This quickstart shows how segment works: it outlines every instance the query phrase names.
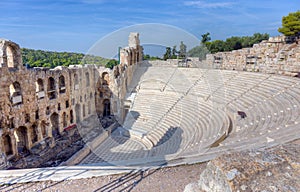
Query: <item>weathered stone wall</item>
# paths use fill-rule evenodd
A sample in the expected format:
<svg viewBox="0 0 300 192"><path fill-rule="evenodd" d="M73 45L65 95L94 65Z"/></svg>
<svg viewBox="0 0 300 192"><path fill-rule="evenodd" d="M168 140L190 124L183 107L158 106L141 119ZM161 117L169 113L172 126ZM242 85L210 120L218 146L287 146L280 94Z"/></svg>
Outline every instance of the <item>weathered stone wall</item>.
<svg viewBox="0 0 300 192"><path fill-rule="evenodd" d="M134 45L134 47L125 48L121 54L121 63L112 70L94 65L77 65L66 67L56 67L55 69L41 68L28 69L23 66L21 56L20 47L15 43L5 40L0 40L0 147L0 151L8 160L19 155L25 151L30 151L31 148L49 138L55 138L59 136L64 136L63 132L67 128L74 127L75 124L80 125L81 122L89 118L94 118L112 115L122 118L122 102L126 92L126 88L132 78L132 74L135 69L134 65L142 59L142 49L139 45L138 34L134 33L130 35L130 45Z"/></svg>
<svg viewBox="0 0 300 192"><path fill-rule="evenodd" d="M200 191L211 192L225 192L248 191L299 191L300 187L300 141L297 140L292 142L278 146L273 148L240 152L234 152L229 154L225 154L209 162L206 168L202 173L197 183L188 185L184 192L196 192Z"/></svg>
<svg viewBox="0 0 300 192"><path fill-rule="evenodd" d="M207 55L207 59L206 60L207 64L216 68L232 70L247 71L267 73L276 74L280 74L293 76L298 75L300 68L300 46L299 41L291 44L285 44L285 36L280 36L276 37L272 37L258 44L256 44L251 48L244 48L239 50L235 50L230 52L221 52Z"/></svg>

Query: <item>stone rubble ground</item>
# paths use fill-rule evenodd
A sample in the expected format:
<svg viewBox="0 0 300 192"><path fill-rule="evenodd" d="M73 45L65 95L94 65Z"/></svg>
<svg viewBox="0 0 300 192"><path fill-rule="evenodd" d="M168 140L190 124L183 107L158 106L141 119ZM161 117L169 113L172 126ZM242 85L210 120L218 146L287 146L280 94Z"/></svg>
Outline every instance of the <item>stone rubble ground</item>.
<svg viewBox="0 0 300 192"><path fill-rule="evenodd" d="M200 163L202 164L187 165L183 166L163 168L154 170L148 170L143 173L141 172L125 174L97 177L87 179L69 180L57 182L51 181L6 185L0 186L0 191L6 192L10 191L17 192L24 192L43 191L48 192L52 191L59 192L65 192L100 191L104 192L113 191L124 191L141 192L145 191L150 192L168 192L183 191L186 185L192 182L196 182L198 180L201 173L206 167L206 163Z"/></svg>

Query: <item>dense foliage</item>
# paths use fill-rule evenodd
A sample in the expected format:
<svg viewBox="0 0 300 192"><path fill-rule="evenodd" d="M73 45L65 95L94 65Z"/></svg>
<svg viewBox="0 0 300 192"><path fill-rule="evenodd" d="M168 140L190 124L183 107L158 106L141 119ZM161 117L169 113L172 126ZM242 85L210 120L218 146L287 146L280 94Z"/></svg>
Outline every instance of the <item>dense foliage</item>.
<svg viewBox="0 0 300 192"><path fill-rule="evenodd" d="M228 51L237 50L242 48L251 47L255 44L259 43L264 40L266 40L269 38L269 34L265 33L266 34L256 33L252 36L245 36L239 37L235 36L228 38L224 41L222 40L218 40L210 41L209 33L205 33L207 34L202 35L201 45L193 48L194 49L189 50L188 55L192 57L200 57L202 60L208 52L212 53Z"/></svg>
<svg viewBox="0 0 300 192"><path fill-rule="evenodd" d="M23 63L30 66L31 67L47 67L54 68L57 66L66 66L80 64L96 64L105 66L108 63L109 59L101 58L103 57L89 55L85 56L85 55L81 53L61 52L46 51L29 49L25 48L22 48L21 51L22 51L22 55Z"/></svg>
<svg viewBox="0 0 300 192"><path fill-rule="evenodd" d="M108 61L105 66L107 68L113 69L114 66L118 65L118 61L114 59L112 59Z"/></svg>
<svg viewBox="0 0 300 192"><path fill-rule="evenodd" d="M296 11L298 12L290 13L282 18L282 27L278 29L278 31L286 36L300 36L300 11Z"/></svg>

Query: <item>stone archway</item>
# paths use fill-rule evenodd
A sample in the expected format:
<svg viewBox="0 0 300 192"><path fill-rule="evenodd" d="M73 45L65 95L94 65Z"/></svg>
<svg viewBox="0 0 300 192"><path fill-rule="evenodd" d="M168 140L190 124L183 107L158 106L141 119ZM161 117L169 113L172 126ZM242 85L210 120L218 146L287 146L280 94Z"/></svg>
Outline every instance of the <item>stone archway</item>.
<svg viewBox="0 0 300 192"><path fill-rule="evenodd" d="M11 137L8 135L4 135L6 136L2 136L3 145L3 149L6 155L6 156L13 155L12 142Z"/></svg>
<svg viewBox="0 0 300 192"><path fill-rule="evenodd" d="M74 122L73 114L73 110L70 110L70 124L73 124Z"/></svg>
<svg viewBox="0 0 300 192"><path fill-rule="evenodd" d="M59 115L57 113L53 113L50 117L51 126L52 130L52 136L55 137L59 135Z"/></svg>
<svg viewBox="0 0 300 192"><path fill-rule="evenodd" d="M19 154L26 153L28 149L28 141L27 128L23 126L22 126L18 128L17 128L15 132L16 144L17 150Z"/></svg>
<svg viewBox="0 0 300 192"><path fill-rule="evenodd" d="M7 65L10 69L11 68L15 67L14 56L14 51L12 47L11 46L7 46L6 51L7 61Z"/></svg>
<svg viewBox="0 0 300 192"><path fill-rule="evenodd" d="M108 99L105 99L103 102L103 117L110 116L111 115L110 102Z"/></svg>

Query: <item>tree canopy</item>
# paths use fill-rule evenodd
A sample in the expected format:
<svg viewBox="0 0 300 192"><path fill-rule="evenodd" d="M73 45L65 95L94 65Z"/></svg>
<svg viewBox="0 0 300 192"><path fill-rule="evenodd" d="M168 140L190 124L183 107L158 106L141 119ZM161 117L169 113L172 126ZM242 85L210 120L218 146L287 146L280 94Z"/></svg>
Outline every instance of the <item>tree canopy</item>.
<svg viewBox="0 0 300 192"><path fill-rule="evenodd" d="M286 36L300 36L300 11L298 11L296 12L290 13L282 18L282 27L279 28L278 31Z"/></svg>
<svg viewBox="0 0 300 192"><path fill-rule="evenodd" d="M172 56L171 52L171 48L170 47L166 47L166 51L163 57L164 60L170 59Z"/></svg>
<svg viewBox="0 0 300 192"><path fill-rule="evenodd" d="M192 57L199 57L200 59L204 59L202 54L207 54L208 52L212 53L228 51L237 50L242 48L251 47L255 44L259 43L264 40L266 40L269 38L269 34L265 33L266 34L256 33L251 36L243 36L241 37L235 36L228 38L224 41L222 40L206 41L206 40L210 39L209 34L210 33L207 33L201 36L203 37L200 46L197 46L190 50L189 49L188 55ZM207 49L207 50L203 47L204 45Z"/></svg>
<svg viewBox="0 0 300 192"><path fill-rule="evenodd" d="M201 43L204 44L209 41L211 40L210 33L208 32L202 35L200 36L202 36Z"/></svg>
<svg viewBox="0 0 300 192"><path fill-rule="evenodd" d="M114 66L118 65L118 61L114 59L112 59L108 61L105 66L107 68L113 69Z"/></svg>
<svg viewBox="0 0 300 192"><path fill-rule="evenodd" d="M98 56L89 55L85 55L81 53L63 52L44 51L40 50L36 50L24 48L21 49L23 63L28 65L31 67L47 67L54 68L57 66L66 66L80 64L96 64L105 66L109 60Z"/></svg>

